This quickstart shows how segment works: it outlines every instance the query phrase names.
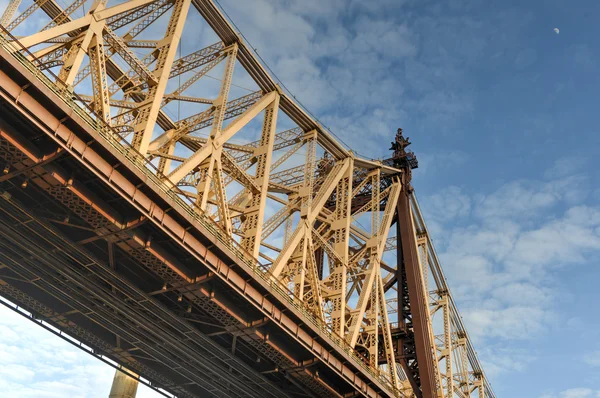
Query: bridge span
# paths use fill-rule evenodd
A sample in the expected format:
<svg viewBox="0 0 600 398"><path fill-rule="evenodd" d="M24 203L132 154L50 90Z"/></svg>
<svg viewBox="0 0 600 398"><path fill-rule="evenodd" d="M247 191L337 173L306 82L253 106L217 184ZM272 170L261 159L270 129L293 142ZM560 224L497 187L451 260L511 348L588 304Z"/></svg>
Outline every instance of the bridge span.
<svg viewBox="0 0 600 398"><path fill-rule="evenodd" d="M410 183L416 157L405 149L410 143L399 130L389 160L363 159L341 144L275 82L211 0L136 0L114 3L77 0L64 10L53 0L35 0L28 5L12 0L0 22L0 295L30 313L32 321L51 328L89 352L170 397L495 397L476 355L449 290ZM214 41L179 53L180 40L195 28L185 21L200 21L213 31Z"/></svg>

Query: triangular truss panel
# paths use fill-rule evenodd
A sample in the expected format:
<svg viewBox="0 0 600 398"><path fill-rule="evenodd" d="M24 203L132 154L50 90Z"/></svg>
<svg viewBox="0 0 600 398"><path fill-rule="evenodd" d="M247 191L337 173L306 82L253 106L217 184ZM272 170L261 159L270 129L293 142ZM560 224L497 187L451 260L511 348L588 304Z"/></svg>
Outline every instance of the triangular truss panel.
<svg viewBox="0 0 600 398"><path fill-rule="evenodd" d="M215 224L215 231L230 241L293 301L325 329L331 339L383 382L393 397L494 397L456 309L410 185L410 165L396 159L377 161L359 158L335 139L277 85L211 0L136 0L121 2L76 0L66 7L53 0L37 0L28 3L12 0L0 20L7 32L4 39L15 55L28 59L91 116L101 134L126 148L130 155L158 177L166 189L176 193L198 215Z"/></svg>

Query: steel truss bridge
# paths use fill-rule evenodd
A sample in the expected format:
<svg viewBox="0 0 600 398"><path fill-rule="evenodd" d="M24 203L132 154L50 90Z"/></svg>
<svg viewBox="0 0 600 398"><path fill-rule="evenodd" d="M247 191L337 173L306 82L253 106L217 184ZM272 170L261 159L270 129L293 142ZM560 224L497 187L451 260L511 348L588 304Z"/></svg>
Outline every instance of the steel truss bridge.
<svg viewBox="0 0 600 398"><path fill-rule="evenodd" d="M392 159L377 161L361 158L340 144L274 80L211 0L135 0L108 4L106 0L76 0L65 9L54 0L11 0L0 21L0 248L0 295L28 313L30 318L152 386L167 397L495 397L456 308L409 181L416 160L405 148L409 141L398 134Z"/></svg>

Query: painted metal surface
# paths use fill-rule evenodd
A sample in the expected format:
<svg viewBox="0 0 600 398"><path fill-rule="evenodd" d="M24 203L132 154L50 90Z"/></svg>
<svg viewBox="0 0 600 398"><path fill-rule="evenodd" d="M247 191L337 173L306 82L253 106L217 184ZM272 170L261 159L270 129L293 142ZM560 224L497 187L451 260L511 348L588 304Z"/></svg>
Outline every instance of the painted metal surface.
<svg viewBox="0 0 600 398"><path fill-rule="evenodd" d="M17 232L48 243L53 249L68 253L86 272L60 259L26 265L18 249L5 255L7 276L0 271L0 288L27 277L55 305L64 304L111 336L110 352L113 359L179 396L268 396L286 396L285 387L310 396L437 397L495 396L480 366L451 297L409 182L416 159L404 150L409 139L397 138L394 157L384 162L360 158L336 141L274 82L210 0L135 0L112 5L100 0L92 3L81 18L73 15L84 3L77 1L63 11L54 0L35 1L20 17L8 10L2 19L11 31L36 11L50 19L43 29L17 39L4 29L0 37L0 97L7 116L0 118L0 156L6 165L2 184L4 220L24 218L30 223L5 234L18 242ZM197 11L222 42L187 50L187 56L177 52L190 12ZM29 184L53 208L66 209L74 220L46 222L25 190ZM169 368L149 367L134 355L114 355L125 347ZM0 291L10 299L34 303L28 293L17 294L13 288ZM206 88L208 73L221 68L217 91ZM81 288L76 290L43 267L54 267ZM88 291L108 309L91 307L82 289ZM116 259L116 255L141 270L137 278ZM252 83L251 93L231 98L235 90ZM181 103L189 104L184 116L170 117ZM212 370L209 363L223 354L224 346L230 353ZM86 236L74 242L73 228L88 231ZM191 335L210 348L189 347ZM284 114L290 128L278 127ZM202 378L194 367L215 376ZM125 326L114 314L127 314ZM155 334L151 321L165 329ZM61 327L74 323L67 315ZM251 385L246 392L239 383Z"/></svg>

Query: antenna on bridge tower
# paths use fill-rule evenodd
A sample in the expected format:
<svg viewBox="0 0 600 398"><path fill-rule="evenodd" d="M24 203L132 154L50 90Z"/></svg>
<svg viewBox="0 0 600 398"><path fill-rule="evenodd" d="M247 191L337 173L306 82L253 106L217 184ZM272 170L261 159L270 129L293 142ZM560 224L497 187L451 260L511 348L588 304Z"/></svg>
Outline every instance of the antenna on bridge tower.
<svg viewBox="0 0 600 398"><path fill-rule="evenodd" d="M392 142L390 150L394 150L392 158L394 166L405 171L406 184L410 183L412 176L411 170L418 168L418 161L413 151L406 151L406 149L411 143L408 137L403 137L403 128L398 128L397 133L395 137L395 141Z"/></svg>

